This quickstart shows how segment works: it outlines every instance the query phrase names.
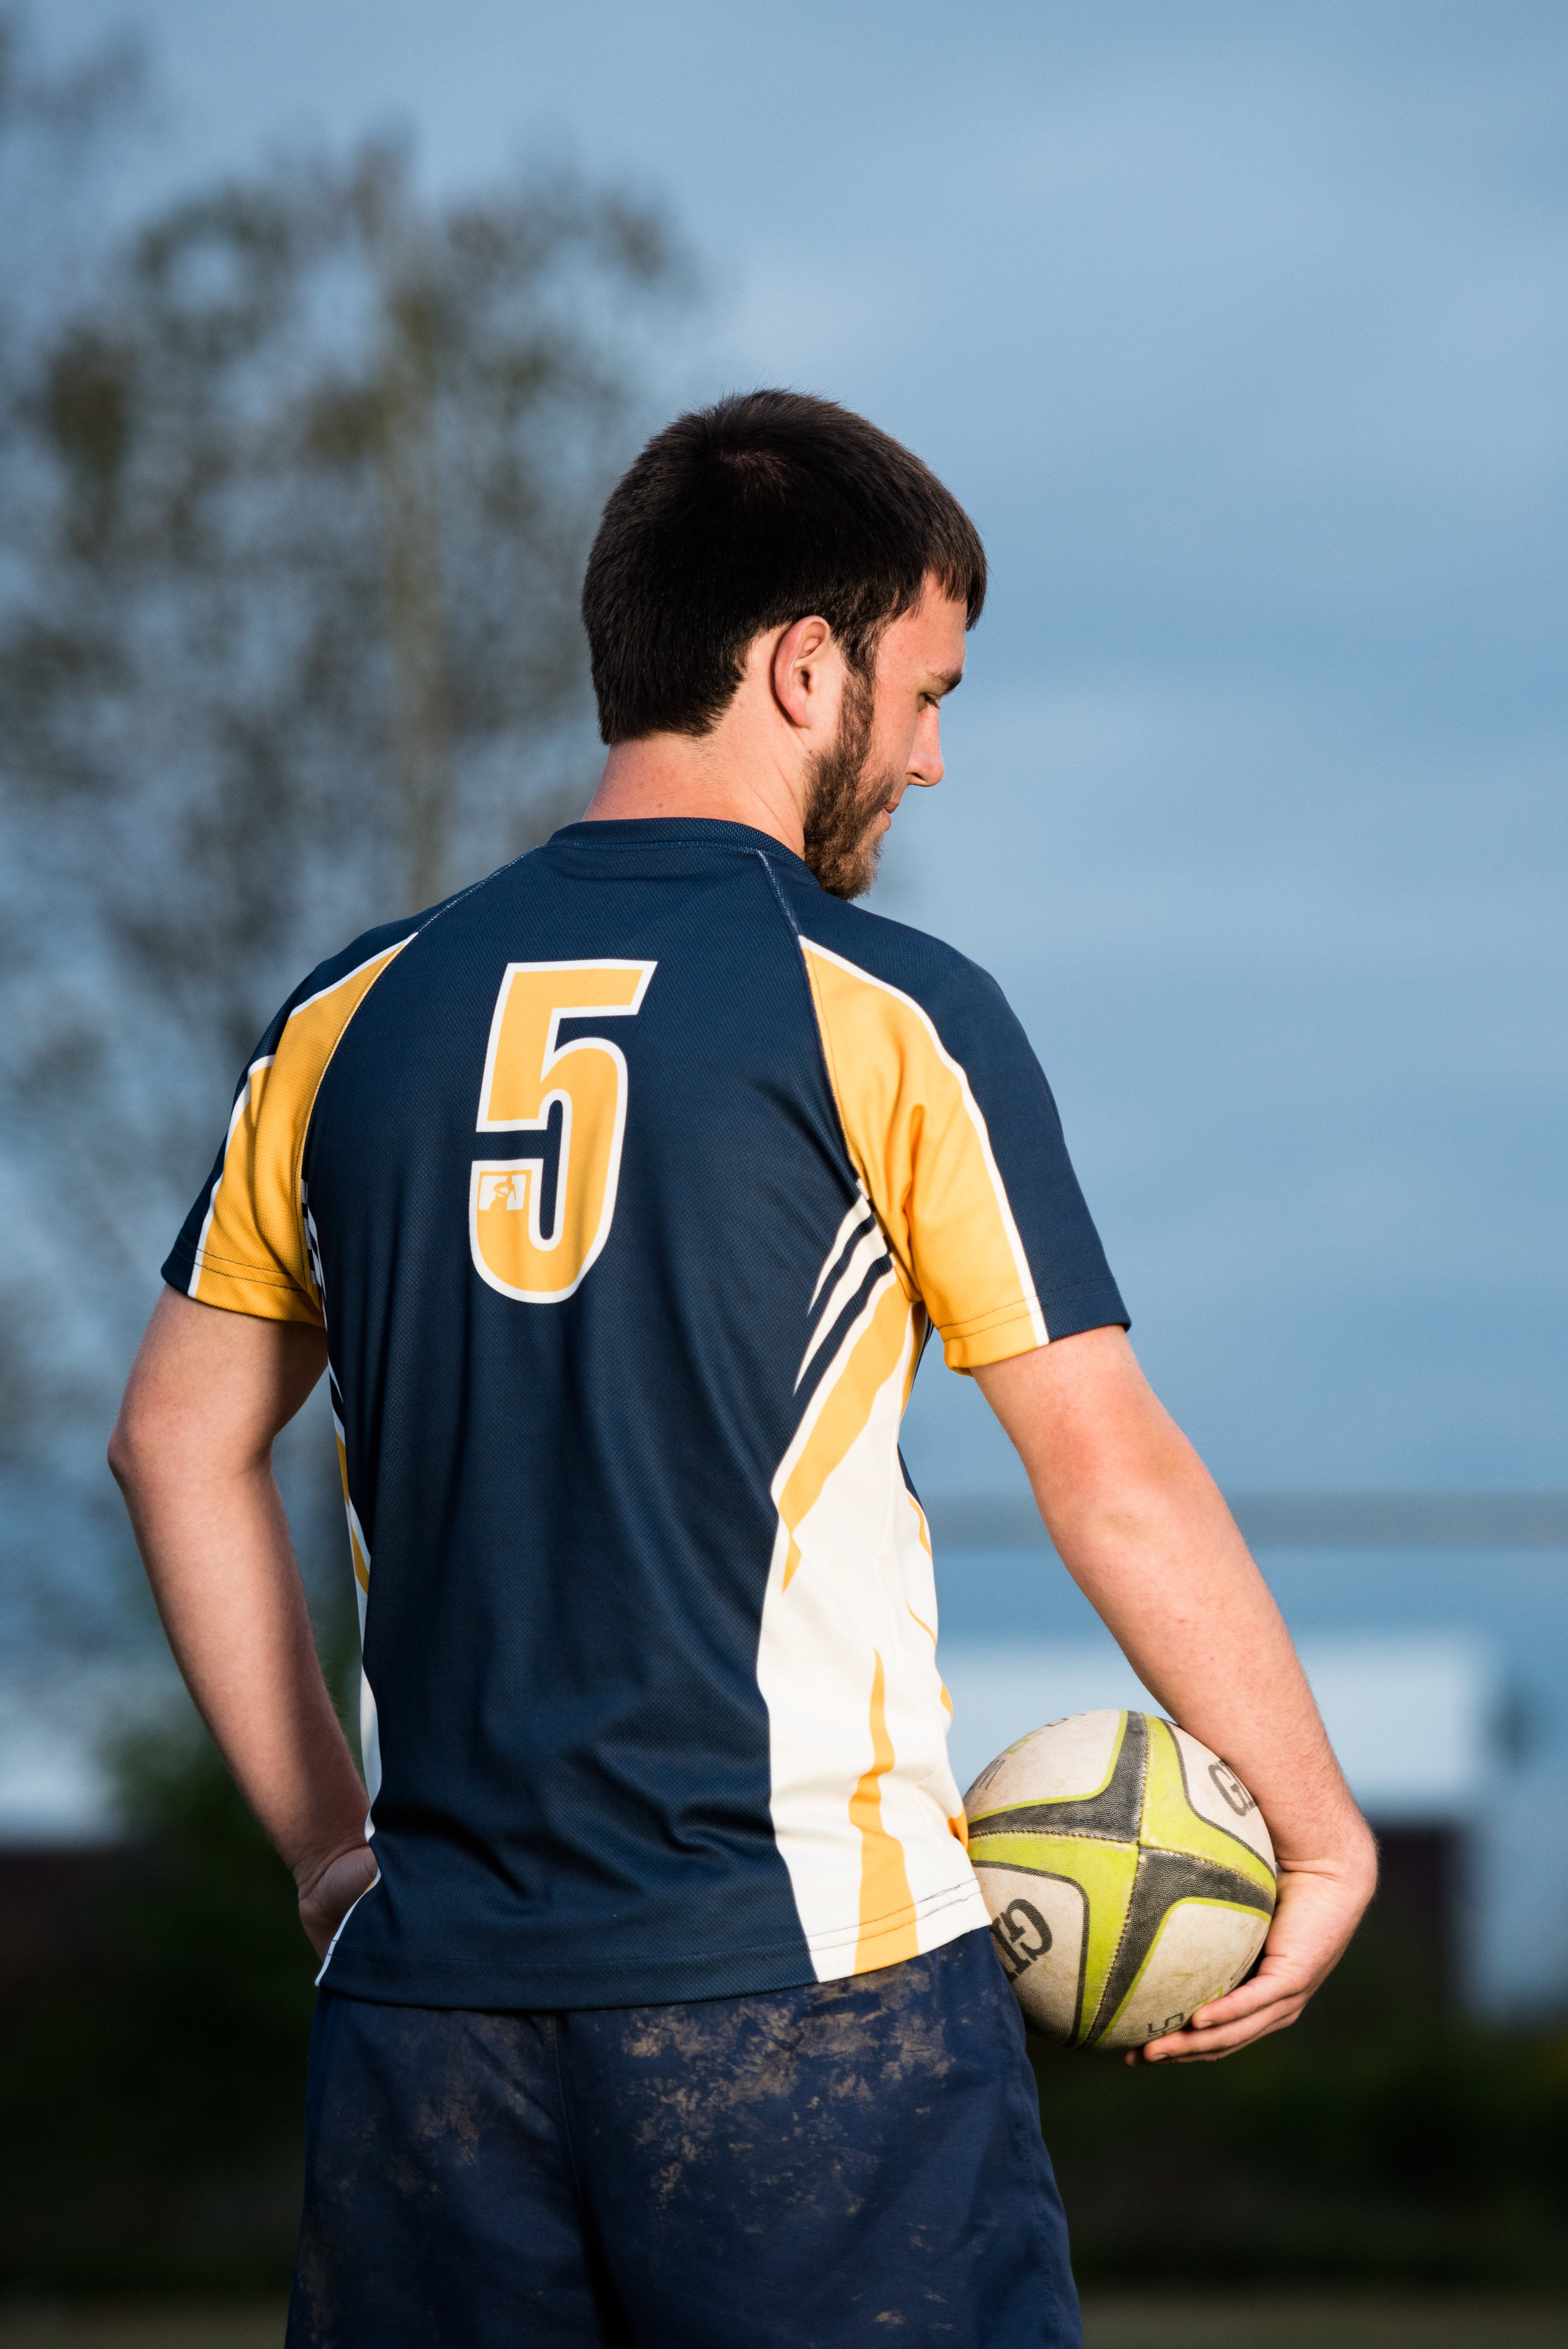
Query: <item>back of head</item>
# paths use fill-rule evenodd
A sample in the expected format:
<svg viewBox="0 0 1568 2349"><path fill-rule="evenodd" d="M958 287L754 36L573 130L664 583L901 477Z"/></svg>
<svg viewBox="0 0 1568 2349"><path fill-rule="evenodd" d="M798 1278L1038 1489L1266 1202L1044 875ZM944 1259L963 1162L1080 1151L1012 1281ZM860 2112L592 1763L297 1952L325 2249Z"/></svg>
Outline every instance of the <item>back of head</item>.
<svg viewBox="0 0 1568 2349"><path fill-rule="evenodd" d="M832 402L785 390L757 390L682 416L650 440L609 499L587 567L582 600L603 737L609 745L663 731L701 736L714 726L740 684L745 649L762 632L818 614L831 626L853 668L869 668L882 627L917 602L927 575L977 619L985 595L985 556L974 524L948 491L913 454L868 421Z"/></svg>

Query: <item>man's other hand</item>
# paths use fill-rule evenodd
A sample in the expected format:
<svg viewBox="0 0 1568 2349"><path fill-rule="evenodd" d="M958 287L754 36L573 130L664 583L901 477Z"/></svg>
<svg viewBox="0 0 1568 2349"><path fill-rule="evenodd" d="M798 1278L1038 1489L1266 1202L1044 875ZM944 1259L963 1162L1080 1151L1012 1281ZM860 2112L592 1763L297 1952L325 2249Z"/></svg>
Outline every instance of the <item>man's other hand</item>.
<svg viewBox="0 0 1568 2349"><path fill-rule="evenodd" d="M273 1439L304 1403L327 1365L323 1329L220 1309L164 1288L136 1361L109 1450L110 1464L122 1487L160 1615L183 1676L240 1788L298 1886L303 1926L320 1956L347 1909L377 1872L365 1840L366 1795L321 1671L272 1460Z"/></svg>
<svg viewBox="0 0 1568 2349"><path fill-rule="evenodd" d="M378 1868L369 1845L363 1838L319 1861L309 1863L296 1872L300 1921L318 1958L325 1960L335 1935L356 1901L378 1880Z"/></svg>

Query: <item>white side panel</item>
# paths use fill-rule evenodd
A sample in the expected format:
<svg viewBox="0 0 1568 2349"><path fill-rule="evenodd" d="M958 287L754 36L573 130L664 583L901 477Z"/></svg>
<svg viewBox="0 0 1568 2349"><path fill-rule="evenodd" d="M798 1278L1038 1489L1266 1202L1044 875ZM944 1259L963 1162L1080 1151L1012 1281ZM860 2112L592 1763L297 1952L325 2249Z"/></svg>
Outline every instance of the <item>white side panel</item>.
<svg viewBox="0 0 1568 2349"><path fill-rule="evenodd" d="M381 1784L381 1768L377 1712L374 1694L362 1663L360 1698L360 1726L362 1764L369 1805L373 1807ZM363 1656L368 1594L356 1582Z"/></svg>
<svg viewBox="0 0 1568 2349"><path fill-rule="evenodd" d="M794 1531L800 1559L786 1589L789 1534L780 1524L763 1611L758 1657L758 1683L769 1711L773 1823L820 1980L852 1972L859 1941L863 1838L851 1813L851 1797L873 1762L871 1714L878 1654L882 1661L884 1719L895 1760L880 1780L882 1824L902 1847L923 1949L988 1921L972 1868L947 1823L961 1808L944 1749L947 1723L934 1652L934 1586L895 1448L913 1329L875 1401L868 1420Z"/></svg>

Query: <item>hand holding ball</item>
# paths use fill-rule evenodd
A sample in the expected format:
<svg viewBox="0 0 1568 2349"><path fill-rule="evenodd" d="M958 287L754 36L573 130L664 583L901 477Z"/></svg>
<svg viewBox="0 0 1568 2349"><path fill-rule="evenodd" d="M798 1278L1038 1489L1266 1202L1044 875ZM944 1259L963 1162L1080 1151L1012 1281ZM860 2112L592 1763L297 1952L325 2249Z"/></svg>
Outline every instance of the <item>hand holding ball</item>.
<svg viewBox="0 0 1568 2349"><path fill-rule="evenodd" d="M1196 2009L1236 1986L1258 1957L1274 1909L1276 1876L1273 1847L1257 1806L1233 1773L1207 1746L1161 1717L1136 1712L1097 1711L1068 1716L1020 1740L994 1760L965 1796L970 1853L992 1920L992 1935L1028 2024L1044 2037L1078 2047L1130 2048L1182 2028Z"/></svg>

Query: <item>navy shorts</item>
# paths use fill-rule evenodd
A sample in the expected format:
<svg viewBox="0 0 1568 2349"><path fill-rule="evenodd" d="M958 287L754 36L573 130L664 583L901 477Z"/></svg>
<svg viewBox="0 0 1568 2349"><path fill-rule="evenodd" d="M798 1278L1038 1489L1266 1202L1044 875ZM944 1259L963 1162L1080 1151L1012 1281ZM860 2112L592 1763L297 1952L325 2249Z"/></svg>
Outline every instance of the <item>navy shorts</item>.
<svg viewBox="0 0 1568 2349"><path fill-rule="evenodd" d="M603 2349L849 2349L851 2344L942 2344L942 2349L1081 2349L1062 2209L1044 2146L1019 2013L984 1930L901 1965L842 1981L702 2002L549 2013L423 2009L322 1994L310 2054L305 2206L286 2349L531 2349L535 2343Z"/></svg>

